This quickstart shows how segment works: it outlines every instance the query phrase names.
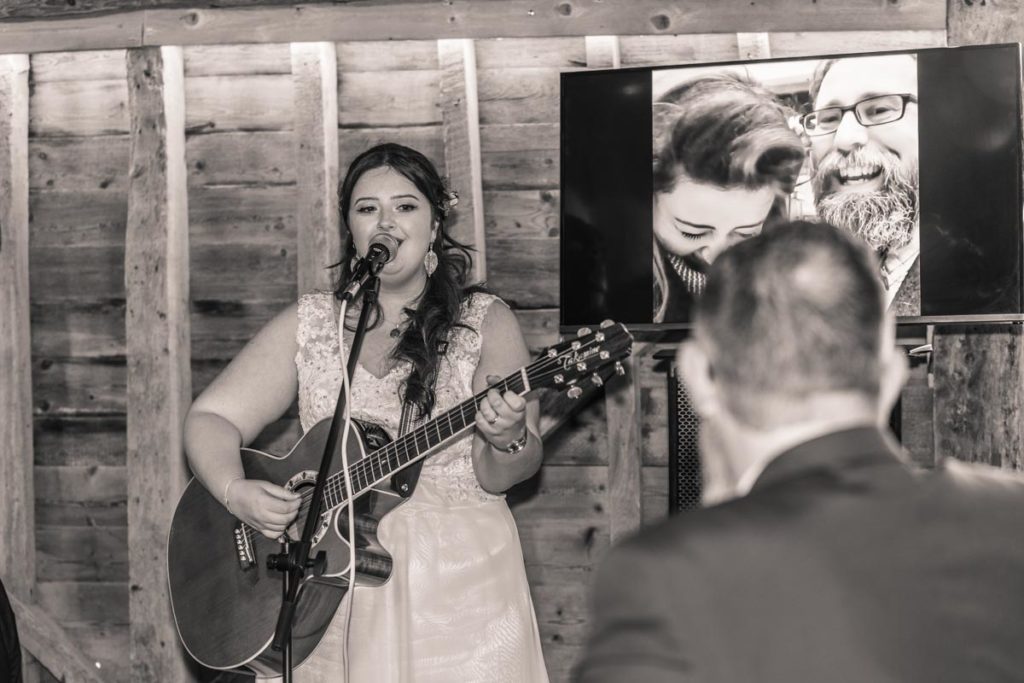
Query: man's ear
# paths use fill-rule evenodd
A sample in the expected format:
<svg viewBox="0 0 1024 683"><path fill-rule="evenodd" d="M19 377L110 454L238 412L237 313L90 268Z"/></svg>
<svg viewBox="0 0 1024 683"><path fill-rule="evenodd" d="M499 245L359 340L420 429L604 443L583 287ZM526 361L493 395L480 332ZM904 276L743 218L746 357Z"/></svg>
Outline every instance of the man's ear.
<svg viewBox="0 0 1024 683"><path fill-rule="evenodd" d="M692 406L699 417L705 419L717 413L721 406L718 388L713 377L710 360L702 348L694 340L688 340L681 343L677 350L676 360L677 370L686 387Z"/></svg>
<svg viewBox="0 0 1024 683"><path fill-rule="evenodd" d="M890 414L898 399L909 374L909 364L904 350L895 344L895 322L890 313L886 313L885 330L882 337L880 366L881 372L879 398L879 416L880 424L884 425L888 423Z"/></svg>

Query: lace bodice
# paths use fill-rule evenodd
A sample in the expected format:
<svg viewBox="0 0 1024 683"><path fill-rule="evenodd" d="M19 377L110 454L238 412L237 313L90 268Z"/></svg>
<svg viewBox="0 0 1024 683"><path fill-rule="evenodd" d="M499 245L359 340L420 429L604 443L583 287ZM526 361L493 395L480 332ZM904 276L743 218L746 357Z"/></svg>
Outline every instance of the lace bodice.
<svg viewBox="0 0 1024 683"><path fill-rule="evenodd" d="M304 432L321 420L332 416L340 389L342 365L338 338L340 306L330 292L314 292L301 297L298 304L297 351L295 360L298 372L300 421ZM461 322L470 328L454 328L450 333L447 351L442 357L435 389L436 399L433 415L438 416L473 396L472 381L480 355L482 322L491 303L498 299L492 295L474 294L462 305ZM402 384L410 370L410 364L404 361L395 365L387 375L378 378L357 363L352 386L352 416L356 419L373 422L381 426L394 438L398 431L402 408ZM420 480L429 480L448 498L454 500L488 500L500 498L480 488L473 469L471 454L473 430L468 430L461 438L426 460L420 475ZM345 331L346 351L350 348L351 332Z"/></svg>

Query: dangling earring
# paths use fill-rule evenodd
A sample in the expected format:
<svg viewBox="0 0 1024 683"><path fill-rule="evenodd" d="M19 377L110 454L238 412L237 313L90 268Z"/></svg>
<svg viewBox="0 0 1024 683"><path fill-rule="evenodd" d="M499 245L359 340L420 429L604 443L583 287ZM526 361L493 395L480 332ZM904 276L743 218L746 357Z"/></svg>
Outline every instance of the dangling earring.
<svg viewBox="0 0 1024 683"><path fill-rule="evenodd" d="M434 273L438 265L438 256L432 247L426 253L423 260L423 264L428 278Z"/></svg>

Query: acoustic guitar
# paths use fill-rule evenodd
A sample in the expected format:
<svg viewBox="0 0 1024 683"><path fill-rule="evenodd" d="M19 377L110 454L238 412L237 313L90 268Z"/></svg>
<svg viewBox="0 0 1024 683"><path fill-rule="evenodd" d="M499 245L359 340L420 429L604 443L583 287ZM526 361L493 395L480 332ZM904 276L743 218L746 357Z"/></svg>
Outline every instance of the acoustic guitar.
<svg viewBox="0 0 1024 683"><path fill-rule="evenodd" d="M236 670L263 676L280 675L283 665L281 653L270 647L282 598L281 573L267 567L267 557L281 551L281 545L236 519L197 479L190 481L177 505L168 539L168 569L171 600L178 633L188 653L200 663L213 669ZM472 427L483 392L393 441L379 426L356 422L346 445L353 493L347 492L340 454L336 454L323 494L320 518L310 556L324 550L327 562L321 575L308 574L301 583L292 632L292 658L296 668L314 651L349 588L347 569L351 552L355 552L355 585L378 586L389 580L393 559L377 540L377 528L382 518L405 500L391 489L391 476L438 451ZM573 400L582 394L586 382L599 385L622 369L620 361L631 353L632 337L622 325L608 322L597 331L580 330L578 338L549 347L538 359L505 378L496 388L526 397L541 389L566 390ZM269 481L303 495L296 527L302 529L332 421L330 417L315 424L284 457L242 448L242 462L246 478ZM347 503L354 500L356 539L348 539Z"/></svg>

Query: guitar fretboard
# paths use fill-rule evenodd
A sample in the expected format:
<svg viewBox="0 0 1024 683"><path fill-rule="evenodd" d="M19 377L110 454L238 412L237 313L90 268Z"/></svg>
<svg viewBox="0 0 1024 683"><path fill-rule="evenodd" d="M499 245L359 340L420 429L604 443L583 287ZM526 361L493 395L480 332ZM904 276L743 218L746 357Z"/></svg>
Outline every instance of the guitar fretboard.
<svg viewBox="0 0 1024 683"><path fill-rule="evenodd" d="M408 465L423 457L474 424L478 407L487 394L483 391L440 416L429 421L370 454L350 467L349 475L357 496ZM322 509L326 512L348 502L348 492L343 471L330 476L325 485ZM502 395L507 390L523 396L529 390L529 377L533 366L528 366L489 388L496 388Z"/></svg>

